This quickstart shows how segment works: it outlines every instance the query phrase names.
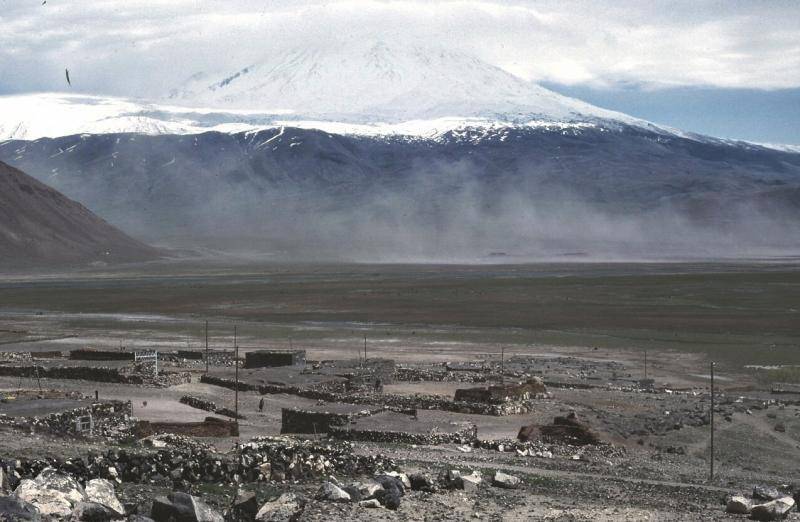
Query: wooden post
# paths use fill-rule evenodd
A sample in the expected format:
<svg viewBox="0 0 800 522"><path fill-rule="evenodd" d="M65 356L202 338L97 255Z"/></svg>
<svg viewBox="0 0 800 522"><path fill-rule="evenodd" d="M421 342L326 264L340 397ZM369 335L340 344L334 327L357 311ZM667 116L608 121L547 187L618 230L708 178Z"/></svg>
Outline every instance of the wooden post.
<svg viewBox="0 0 800 522"><path fill-rule="evenodd" d="M710 472L709 481L713 481L714 475L714 462L715 458L714 443L714 419L715 397L714 369L715 363L711 361L710 366L711 394L710 425L711 434L710 439Z"/></svg>
<svg viewBox="0 0 800 522"><path fill-rule="evenodd" d="M205 324L205 373L208 374L209 370L209 355L208 332L208 322L206 319Z"/></svg>

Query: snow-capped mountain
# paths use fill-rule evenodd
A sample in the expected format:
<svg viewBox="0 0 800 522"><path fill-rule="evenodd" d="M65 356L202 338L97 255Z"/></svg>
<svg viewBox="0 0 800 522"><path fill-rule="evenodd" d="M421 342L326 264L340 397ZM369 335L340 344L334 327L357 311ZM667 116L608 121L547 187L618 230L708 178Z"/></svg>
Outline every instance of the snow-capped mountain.
<svg viewBox="0 0 800 522"><path fill-rule="evenodd" d="M738 255L795 252L800 238L800 155L796 151L684 133L561 96L464 54L413 47L401 50L380 44L342 49L302 50L231 71L197 74L163 101L151 102L75 94L40 94L0 97L0 160L22 169L140 237L163 244L254 247L289 252L292 259L439 260L471 259L486 252L513 252L527 259L578 251L603 256L636 257Z"/></svg>
<svg viewBox="0 0 800 522"><path fill-rule="evenodd" d="M184 86L170 95L175 101L214 107L283 111L316 119L359 123L384 122L389 123L446 118L484 118L518 123L531 120L580 121L603 119L635 123L635 119L620 113L602 109L581 101L563 96L513 75L470 55L448 50L415 46L398 48L380 42L372 44L350 44L344 48L304 48L251 65L208 82L208 74L197 74Z"/></svg>
<svg viewBox="0 0 800 522"><path fill-rule="evenodd" d="M318 129L339 134L374 135L398 135L429 138L459 128L492 128L508 126L538 126L556 124L564 127L590 124L612 127L622 124L672 132L638 119L557 94L466 54L438 49L415 47L398 49L381 43L370 45L354 45L346 49L302 49L232 71L196 74L159 102L79 94L52 93L0 96L0 139L33 139L78 134L101 134L121 132L148 134L193 134L206 131L235 132L283 126Z"/></svg>

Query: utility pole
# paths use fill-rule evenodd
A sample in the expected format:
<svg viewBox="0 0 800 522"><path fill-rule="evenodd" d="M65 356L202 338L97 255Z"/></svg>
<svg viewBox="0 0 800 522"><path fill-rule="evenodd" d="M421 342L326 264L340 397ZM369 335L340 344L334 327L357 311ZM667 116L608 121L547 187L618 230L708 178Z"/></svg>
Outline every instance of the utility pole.
<svg viewBox="0 0 800 522"><path fill-rule="evenodd" d="M501 383L504 383L504 346L501 346Z"/></svg>
<svg viewBox="0 0 800 522"><path fill-rule="evenodd" d="M647 350L645 350L644 353L644 378L646 379L648 378L647 367Z"/></svg>
<svg viewBox="0 0 800 522"><path fill-rule="evenodd" d="M208 322L206 319L205 324L205 373L208 374L209 370L209 355L208 332Z"/></svg>
<svg viewBox="0 0 800 522"><path fill-rule="evenodd" d="M239 389L238 370L238 353L237 332L237 328L238 327L234 326L234 355L235 377L235 414L237 426L238 426L239 417L238 412L238 393Z"/></svg>
<svg viewBox="0 0 800 522"><path fill-rule="evenodd" d="M366 364L367 358L367 338L365 334L364 339L364 360Z"/></svg>
<svg viewBox="0 0 800 522"><path fill-rule="evenodd" d="M711 431L710 444L710 471L709 482L713 481L714 475L714 462L715 458L714 445L714 419L715 397L714 372L715 363L711 361L710 366L711 394L710 426Z"/></svg>

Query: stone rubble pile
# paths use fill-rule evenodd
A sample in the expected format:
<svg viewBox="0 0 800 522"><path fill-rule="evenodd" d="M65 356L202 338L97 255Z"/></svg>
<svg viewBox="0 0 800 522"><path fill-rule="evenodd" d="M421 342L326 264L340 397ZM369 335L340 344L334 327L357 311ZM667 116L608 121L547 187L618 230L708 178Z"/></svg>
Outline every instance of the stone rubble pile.
<svg viewBox="0 0 800 522"><path fill-rule="evenodd" d="M276 481L313 479L332 473L343 475L370 474L379 469L393 469L396 462L380 455L354 455L350 443L320 443L280 437L259 438L240 445L227 454L218 453L211 447L184 437L166 435L152 437L146 442L153 447L150 451L122 449L115 449L74 459L41 458L37 459L19 459L0 462L0 469L7 476L12 487L16 487L21 480L36 476L48 467L68 474L83 482L96 478L104 478L114 481L168 485L180 490L199 483L236 483L244 481L271 480Z"/></svg>
<svg viewBox="0 0 800 522"><path fill-rule="evenodd" d="M300 440L287 437L259 437L237 446L233 451L237 456L240 475L243 481L268 480L282 481L287 480L301 480L336 473L345 475L372 474L378 469L393 469L397 466L393 460L382 455L357 455L353 453L353 445L348 442L320 442L308 440Z"/></svg>
<svg viewBox="0 0 800 522"><path fill-rule="evenodd" d="M12 417L0 414L0 425L8 426L38 433L48 433L63 436L74 436L83 435L88 436L89 432L78 432L76 425L78 419L91 415L93 421L92 436L119 439L128 437L131 429L131 403L119 401L108 401L66 411L54 413L40 417Z"/></svg>

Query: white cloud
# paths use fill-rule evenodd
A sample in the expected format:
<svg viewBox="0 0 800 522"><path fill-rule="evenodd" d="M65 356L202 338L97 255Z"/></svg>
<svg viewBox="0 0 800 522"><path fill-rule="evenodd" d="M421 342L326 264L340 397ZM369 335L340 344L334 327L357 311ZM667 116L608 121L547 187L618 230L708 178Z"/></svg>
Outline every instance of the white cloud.
<svg viewBox="0 0 800 522"><path fill-rule="evenodd" d="M800 4L793 2L609 1L545 1L529 2L469 1L343 1L159 0L49 0L45 5L31 0L0 0L0 92L64 89L64 69L69 67L76 91L158 97L197 71L231 70L302 45L335 45L348 38L420 43L468 51L529 80L576 84L610 85L631 82L655 88L680 85L762 88L766 89L800 87Z"/></svg>

